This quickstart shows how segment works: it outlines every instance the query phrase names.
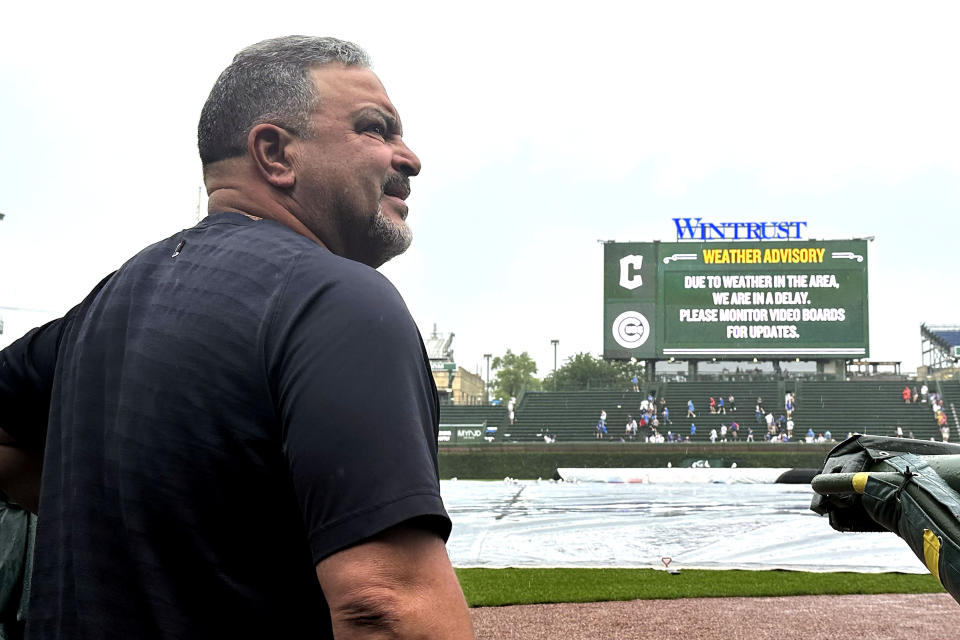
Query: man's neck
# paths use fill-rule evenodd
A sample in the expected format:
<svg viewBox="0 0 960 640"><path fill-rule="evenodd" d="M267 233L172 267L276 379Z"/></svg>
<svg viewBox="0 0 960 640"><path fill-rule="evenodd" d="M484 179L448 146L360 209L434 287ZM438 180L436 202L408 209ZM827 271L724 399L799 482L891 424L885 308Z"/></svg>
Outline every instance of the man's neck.
<svg viewBox="0 0 960 640"><path fill-rule="evenodd" d="M235 212L246 216L254 220L269 219L284 225L321 246L327 246L292 213L278 202L267 197L258 197L249 193L250 190L233 185L215 182L211 185L208 180L209 191L208 208L208 214L220 212Z"/></svg>

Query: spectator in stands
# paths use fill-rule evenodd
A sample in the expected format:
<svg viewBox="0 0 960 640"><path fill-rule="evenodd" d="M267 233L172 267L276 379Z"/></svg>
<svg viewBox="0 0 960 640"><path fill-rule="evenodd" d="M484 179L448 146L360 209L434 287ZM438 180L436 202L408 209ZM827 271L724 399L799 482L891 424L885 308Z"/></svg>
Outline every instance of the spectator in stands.
<svg viewBox="0 0 960 640"><path fill-rule="evenodd" d="M516 399L515 397L511 397L508 403L507 407L508 411L509 422L512 426L514 424L515 412L515 407Z"/></svg>
<svg viewBox="0 0 960 640"><path fill-rule="evenodd" d="M664 405L662 413L663 419L664 424L672 424L672 420L670 419L669 410L668 406Z"/></svg>
<svg viewBox="0 0 960 640"><path fill-rule="evenodd" d="M811 442L815 439L815 434L812 428L813 427L809 428L806 434L806 438L807 442Z"/></svg>
<svg viewBox="0 0 960 640"><path fill-rule="evenodd" d="M768 431L773 432L776 430L775 424L775 420L772 412L768 412L765 417L765 420Z"/></svg>
<svg viewBox="0 0 960 640"><path fill-rule="evenodd" d="M739 424L735 421L733 421L730 426L730 430L733 441L739 441Z"/></svg>
<svg viewBox="0 0 960 640"><path fill-rule="evenodd" d="M786 417L791 418L795 403L793 393L791 392L786 394L785 407Z"/></svg>
<svg viewBox="0 0 960 640"><path fill-rule="evenodd" d="M726 412L726 409L722 395L718 396L717 400L718 408L718 413L724 414L725 416Z"/></svg>
<svg viewBox="0 0 960 640"><path fill-rule="evenodd" d="M787 419L786 424L786 431L789 436L792 436L792 434L794 427L794 422L791 417L791 419Z"/></svg>
<svg viewBox="0 0 960 640"><path fill-rule="evenodd" d="M710 413L712 414L716 414L717 412L717 406L715 397L711 396L709 399L709 405Z"/></svg>
<svg viewBox="0 0 960 640"><path fill-rule="evenodd" d="M602 420L597 422L596 426L596 430L595 439L603 439L606 434L607 434L607 430L605 425Z"/></svg>
<svg viewBox="0 0 960 640"><path fill-rule="evenodd" d="M754 442L754 436L752 427L748 426L748 430L746 438L747 443L748 442Z"/></svg>
<svg viewBox="0 0 960 640"><path fill-rule="evenodd" d="M949 442L950 432L949 427L945 422L941 428L942 442Z"/></svg>
<svg viewBox="0 0 960 640"><path fill-rule="evenodd" d="M719 432L720 442L727 442L727 433L728 429L726 425L721 423Z"/></svg>
<svg viewBox="0 0 960 640"><path fill-rule="evenodd" d="M716 428L712 428L709 434L709 439L713 445L716 441L718 436Z"/></svg>
<svg viewBox="0 0 960 640"><path fill-rule="evenodd" d="M898 424L896 428L896 437L903 437L903 431L901 425Z"/></svg>
<svg viewBox="0 0 960 640"><path fill-rule="evenodd" d="M926 403L929 389L926 383L925 383L920 387L921 402Z"/></svg>
<svg viewBox="0 0 960 640"><path fill-rule="evenodd" d="M755 419L758 424L763 425L764 423L764 411L762 405L758 402L755 408Z"/></svg>
<svg viewBox="0 0 960 640"><path fill-rule="evenodd" d="M934 413L942 412L942 403L939 394L933 393L935 394L930 394L930 399L931 407Z"/></svg>
<svg viewBox="0 0 960 640"><path fill-rule="evenodd" d="M647 399L642 399L640 405L639 404L639 409L641 413L645 413L649 410L650 406L649 400Z"/></svg>
<svg viewBox="0 0 960 640"><path fill-rule="evenodd" d="M735 412L736 410L735 395L731 394L728 399L727 403L731 412Z"/></svg>
<svg viewBox="0 0 960 640"><path fill-rule="evenodd" d="M696 425L693 423L691 423L689 437L692 438L695 436L696 430Z"/></svg>
<svg viewBox="0 0 960 640"><path fill-rule="evenodd" d="M912 391L912 401L913 403L917 403L919 399L919 391L918 387L914 384Z"/></svg>
<svg viewBox="0 0 960 640"><path fill-rule="evenodd" d="M911 403L912 394L911 389L906 385L902 391L902 397L906 405Z"/></svg>
<svg viewBox="0 0 960 640"><path fill-rule="evenodd" d="M634 374L631 381L632 381L633 389L634 392L639 392L638 382L638 378L636 374Z"/></svg>
<svg viewBox="0 0 960 640"><path fill-rule="evenodd" d="M693 399L689 399L687 404L688 410L687 417L696 417L695 410L695 406L692 400Z"/></svg>
<svg viewBox="0 0 960 640"><path fill-rule="evenodd" d="M605 428L606 424L607 414L605 410L601 408L600 417L600 421L604 426Z"/></svg>
<svg viewBox="0 0 960 640"><path fill-rule="evenodd" d="M832 433L828 428L824 433L824 437L826 441L831 442L833 441Z"/></svg>
<svg viewBox="0 0 960 640"><path fill-rule="evenodd" d="M628 419L626 425L626 435L632 440L637 436L638 426L636 421L632 415L628 415Z"/></svg>

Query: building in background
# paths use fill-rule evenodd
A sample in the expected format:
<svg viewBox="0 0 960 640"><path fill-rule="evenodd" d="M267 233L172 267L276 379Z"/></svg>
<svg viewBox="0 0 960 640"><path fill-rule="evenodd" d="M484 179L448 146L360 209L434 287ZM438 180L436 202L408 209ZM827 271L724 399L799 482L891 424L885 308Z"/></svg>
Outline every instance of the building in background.
<svg viewBox="0 0 960 640"><path fill-rule="evenodd" d="M441 404L470 405L482 404L484 395L484 382L482 376L470 372L456 364L451 346L455 334L452 332L448 334L438 333L435 324L431 335L424 340L432 372Z"/></svg>

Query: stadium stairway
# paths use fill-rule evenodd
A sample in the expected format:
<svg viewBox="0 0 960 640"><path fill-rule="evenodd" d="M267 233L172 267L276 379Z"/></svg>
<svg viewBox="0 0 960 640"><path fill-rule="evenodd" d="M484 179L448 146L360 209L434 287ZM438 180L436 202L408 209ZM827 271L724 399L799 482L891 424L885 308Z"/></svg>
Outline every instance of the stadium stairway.
<svg viewBox="0 0 960 640"><path fill-rule="evenodd" d="M944 409L948 418L948 423L951 428L951 435L950 442L960 442L960 381L953 380L928 383L932 390L937 390L942 396Z"/></svg>

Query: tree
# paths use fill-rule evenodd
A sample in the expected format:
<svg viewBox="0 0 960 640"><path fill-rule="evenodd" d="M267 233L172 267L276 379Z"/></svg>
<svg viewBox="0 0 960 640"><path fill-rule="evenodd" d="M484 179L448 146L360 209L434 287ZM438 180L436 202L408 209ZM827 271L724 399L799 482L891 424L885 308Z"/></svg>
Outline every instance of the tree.
<svg viewBox="0 0 960 640"><path fill-rule="evenodd" d="M643 377L643 367L632 361L606 360L600 357L594 357L590 353L582 352L568 358L562 367L558 368L555 374L551 373L543 380L543 388L547 390L563 390L567 391L580 390L625 390L632 389L632 376Z"/></svg>
<svg viewBox="0 0 960 640"><path fill-rule="evenodd" d="M511 397L519 397L522 392L540 389L540 380L533 376L537 371L536 364L526 351L515 355L509 348L505 354L494 358L492 362L492 367L496 373L494 381L494 397L499 397L505 402Z"/></svg>

